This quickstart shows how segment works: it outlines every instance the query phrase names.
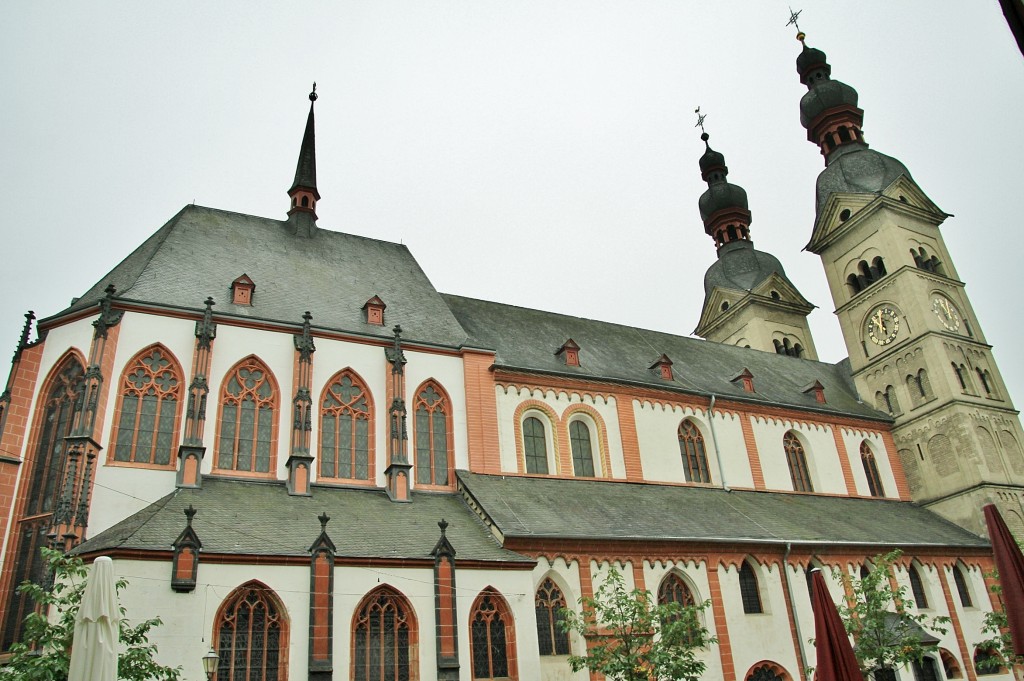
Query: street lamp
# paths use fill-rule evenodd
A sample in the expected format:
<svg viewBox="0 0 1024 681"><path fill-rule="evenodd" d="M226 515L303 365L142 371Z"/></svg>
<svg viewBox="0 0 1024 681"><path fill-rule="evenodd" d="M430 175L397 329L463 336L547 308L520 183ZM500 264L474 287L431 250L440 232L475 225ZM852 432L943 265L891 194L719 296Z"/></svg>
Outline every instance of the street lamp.
<svg viewBox="0 0 1024 681"><path fill-rule="evenodd" d="M211 648L202 658L202 662L204 670L207 676L208 681L212 681L217 671L219 663L219 655Z"/></svg>

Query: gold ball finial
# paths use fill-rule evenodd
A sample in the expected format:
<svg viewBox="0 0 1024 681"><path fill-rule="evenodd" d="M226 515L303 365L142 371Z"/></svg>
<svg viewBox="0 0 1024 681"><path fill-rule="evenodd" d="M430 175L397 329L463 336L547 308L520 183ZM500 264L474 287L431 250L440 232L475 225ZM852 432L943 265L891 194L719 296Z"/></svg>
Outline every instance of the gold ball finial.
<svg viewBox="0 0 1024 681"><path fill-rule="evenodd" d="M805 33L801 31L796 34L796 39L802 43L803 43L806 37Z"/></svg>

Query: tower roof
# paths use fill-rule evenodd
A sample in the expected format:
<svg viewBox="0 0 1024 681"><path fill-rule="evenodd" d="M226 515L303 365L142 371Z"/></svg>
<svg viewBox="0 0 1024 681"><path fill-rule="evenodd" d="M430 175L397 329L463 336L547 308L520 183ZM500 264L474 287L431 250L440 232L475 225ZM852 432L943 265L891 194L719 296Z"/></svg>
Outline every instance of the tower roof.
<svg viewBox="0 0 1024 681"><path fill-rule="evenodd" d="M314 104L318 96L316 92L316 85L314 82L312 91L309 95L310 106L297 164L294 180L289 193L300 187L311 190L319 201L320 196L317 190L316 174Z"/></svg>

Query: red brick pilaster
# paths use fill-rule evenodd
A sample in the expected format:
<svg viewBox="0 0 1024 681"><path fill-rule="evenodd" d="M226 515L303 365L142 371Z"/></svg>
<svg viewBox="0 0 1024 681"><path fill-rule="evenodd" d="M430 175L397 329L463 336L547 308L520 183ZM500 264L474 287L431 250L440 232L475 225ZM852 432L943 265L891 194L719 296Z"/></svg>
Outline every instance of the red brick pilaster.
<svg viewBox="0 0 1024 681"><path fill-rule="evenodd" d="M884 429L881 433L890 464L890 468L893 474L896 483L897 491L900 500L905 501L911 501L911 494L901 461L891 431Z"/></svg>
<svg viewBox="0 0 1024 681"><path fill-rule="evenodd" d="M851 496L857 496L857 490L847 449L840 428L834 425L830 427L833 434L835 443L838 453L841 467L848 494Z"/></svg>
<svg viewBox="0 0 1024 681"><path fill-rule="evenodd" d="M968 681L977 681L976 673L974 669L973 658L969 651L957 610L952 597L944 566L940 563L937 568L941 583L946 604L954 634L956 638Z"/></svg>
<svg viewBox="0 0 1024 681"><path fill-rule="evenodd" d="M739 417L750 468L755 489L760 490L766 489L763 472L753 430L752 415L746 412L740 411Z"/></svg>
<svg viewBox="0 0 1024 681"><path fill-rule="evenodd" d="M736 674L735 665L731 649L731 644L726 617L723 598L718 571L721 564L717 559L708 557L707 570L712 608L714 618L723 677L723 681L736 681Z"/></svg>
<svg viewBox="0 0 1024 681"><path fill-rule="evenodd" d="M490 370L495 356L491 353L464 351L462 355L465 386L465 403L467 427L467 442L470 469L482 473L501 473L496 388L493 374Z"/></svg>
<svg viewBox="0 0 1024 681"><path fill-rule="evenodd" d="M642 481L644 477L633 404L634 400L633 395L620 393L615 395L615 399L626 475L626 479L630 481Z"/></svg>

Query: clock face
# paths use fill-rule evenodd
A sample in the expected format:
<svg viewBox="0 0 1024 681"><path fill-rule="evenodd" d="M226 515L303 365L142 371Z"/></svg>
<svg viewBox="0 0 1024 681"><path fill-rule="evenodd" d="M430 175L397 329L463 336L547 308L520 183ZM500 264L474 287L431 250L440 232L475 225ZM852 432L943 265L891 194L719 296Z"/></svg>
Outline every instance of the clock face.
<svg viewBox="0 0 1024 681"><path fill-rule="evenodd" d="M882 307L875 310L870 316L868 320L867 330L868 336L872 342L878 345L883 346L892 342L898 334L899 328L899 317L894 309L887 307Z"/></svg>
<svg viewBox="0 0 1024 681"><path fill-rule="evenodd" d="M938 296L934 298L932 308L939 320L946 329L950 331L958 331L961 321L959 313L955 305L946 298L942 296Z"/></svg>

